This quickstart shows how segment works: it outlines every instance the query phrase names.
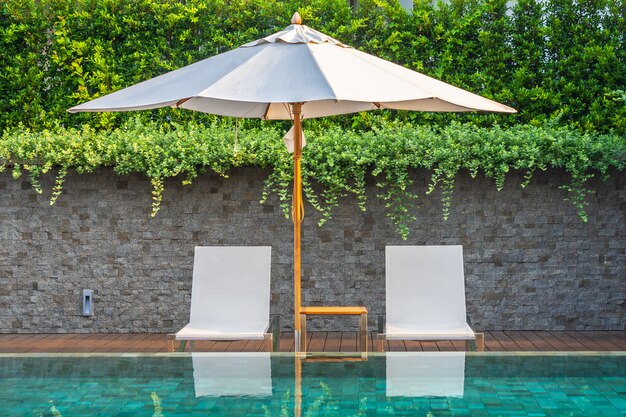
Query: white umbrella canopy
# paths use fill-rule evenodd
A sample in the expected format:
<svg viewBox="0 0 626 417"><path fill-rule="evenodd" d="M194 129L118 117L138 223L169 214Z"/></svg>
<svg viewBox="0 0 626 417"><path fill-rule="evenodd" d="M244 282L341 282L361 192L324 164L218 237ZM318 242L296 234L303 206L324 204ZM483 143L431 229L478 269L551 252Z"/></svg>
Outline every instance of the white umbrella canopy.
<svg viewBox="0 0 626 417"><path fill-rule="evenodd" d="M301 298L300 243L300 225L304 214L300 166L302 143L301 121L305 118L313 118L386 108L402 110L448 112L482 111L489 112L516 113L515 109L461 89L390 62L359 51L302 24L299 14L295 13L289 26L284 30L241 46L235 49L206 59L71 108L69 112L133 111L168 107L181 108L230 117L294 120L293 134L294 184L292 210L294 229L294 323L297 350L299 342Z"/></svg>
<svg viewBox="0 0 626 417"><path fill-rule="evenodd" d="M312 118L385 108L405 110L448 112L480 111L514 113L514 109L390 62L356 50L322 33L300 24L298 18L294 18L291 25L282 31L231 50L83 104L70 108L70 112L124 111L151 109L170 106L226 116L289 120L294 118L289 103L302 103L302 118Z"/></svg>

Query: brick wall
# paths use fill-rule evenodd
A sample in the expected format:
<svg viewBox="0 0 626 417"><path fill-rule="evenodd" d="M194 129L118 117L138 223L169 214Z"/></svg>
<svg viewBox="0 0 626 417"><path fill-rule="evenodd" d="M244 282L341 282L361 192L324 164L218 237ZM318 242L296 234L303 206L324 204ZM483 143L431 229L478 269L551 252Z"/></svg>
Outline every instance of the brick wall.
<svg viewBox="0 0 626 417"><path fill-rule="evenodd" d="M168 180L161 210L156 218L150 218L150 185L146 178L139 175L117 176L109 168L85 175L70 174L56 206L49 206L50 181L44 181L44 195L36 195L27 181L13 180L8 172L0 176L0 332L96 332L175 331L184 325L188 317L194 245L269 245L273 247L271 313L281 315L284 329L292 326L292 224L283 215L276 198L263 205L258 203L266 171L251 168L234 171L228 180L206 174L189 187ZM510 174L504 189L498 193L490 179L459 176L449 221L441 220L440 195L421 196L409 240L403 243L383 213L383 204L374 197L378 190L370 186L368 212L359 212L353 198L346 198L325 227L317 228L318 217L309 205L303 225L303 303L362 305L369 307L372 327L378 314L384 313L384 247L388 244L463 244L464 250L468 312L476 329L626 329L626 175L615 172L606 183L594 179L591 185L597 192L589 198L589 223L582 223L558 186L568 177L561 172L538 173L527 189L520 189L521 175ZM356 320L329 319L313 321L312 328L337 329L356 328ZM81 316L81 296L83 288L94 289L94 317ZM424 191L429 178L428 172L415 173L417 190Z"/></svg>

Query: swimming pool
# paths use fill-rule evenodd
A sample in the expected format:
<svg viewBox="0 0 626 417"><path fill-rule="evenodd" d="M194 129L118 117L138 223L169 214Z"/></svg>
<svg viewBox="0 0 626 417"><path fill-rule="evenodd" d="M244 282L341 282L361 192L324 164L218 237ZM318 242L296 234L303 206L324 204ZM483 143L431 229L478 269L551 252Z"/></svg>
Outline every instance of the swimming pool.
<svg viewBox="0 0 626 417"><path fill-rule="evenodd" d="M298 359L292 354L247 354L101 355L0 355L0 415L37 417L116 416L122 417L269 416L486 416L626 416L626 354L512 354L416 353L370 354L366 359L355 357Z"/></svg>

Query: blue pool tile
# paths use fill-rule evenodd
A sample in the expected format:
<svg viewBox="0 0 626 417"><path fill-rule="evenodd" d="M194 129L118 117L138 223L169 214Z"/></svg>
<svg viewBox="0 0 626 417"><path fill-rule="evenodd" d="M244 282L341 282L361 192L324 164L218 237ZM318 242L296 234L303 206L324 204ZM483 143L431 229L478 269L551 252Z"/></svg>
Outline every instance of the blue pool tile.
<svg viewBox="0 0 626 417"><path fill-rule="evenodd" d="M385 356L371 357L362 363L303 366L302 395L302 416L347 417L391 416L531 417L587 417L626 416L626 356L526 356L467 356L459 375L445 381L433 380L431 375L403 375L406 385L395 380L395 390L389 390L385 367ZM193 364L189 356L106 357L89 359L20 357L0 357L0 411L11 416L52 416L50 407L54 405L63 417L97 416L118 417L152 417L156 414L153 396L157 396L162 417L236 416L293 416L295 385L293 377L293 357L272 357L267 381L260 379L259 384L270 383L271 389L263 395L219 396L204 395L196 396L196 383ZM440 392L450 386L450 396L432 396L426 392ZM216 378L213 385L219 385L223 375Z"/></svg>

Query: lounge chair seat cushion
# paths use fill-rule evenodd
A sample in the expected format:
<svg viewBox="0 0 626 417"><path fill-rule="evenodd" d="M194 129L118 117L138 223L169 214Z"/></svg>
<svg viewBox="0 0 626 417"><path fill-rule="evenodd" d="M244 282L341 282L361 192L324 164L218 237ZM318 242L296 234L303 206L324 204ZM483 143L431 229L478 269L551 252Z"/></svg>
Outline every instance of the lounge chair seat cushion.
<svg viewBox="0 0 626 417"><path fill-rule="evenodd" d="M240 329L236 332L229 330L220 331L220 330L198 327L188 324L176 334L176 339L179 340L263 340L267 329L264 326L261 330L257 329Z"/></svg>
<svg viewBox="0 0 626 417"><path fill-rule="evenodd" d="M464 326L454 327L442 327L432 326L432 328L421 328L417 333L411 325L404 326L400 325L387 325L386 330L386 337L390 340L441 340L445 339L454 340L467 340L475 338L475 333L466 323Z"/></svg>

